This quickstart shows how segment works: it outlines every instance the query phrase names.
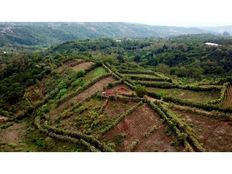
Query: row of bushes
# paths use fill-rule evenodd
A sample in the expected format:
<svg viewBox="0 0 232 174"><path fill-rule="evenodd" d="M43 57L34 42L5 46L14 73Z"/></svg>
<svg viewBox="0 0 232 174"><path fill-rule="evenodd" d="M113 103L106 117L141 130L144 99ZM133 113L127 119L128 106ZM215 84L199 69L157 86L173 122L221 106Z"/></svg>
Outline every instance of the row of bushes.
<svg viewBox="0 0 232 174"><path fill-rule="evenodd" d="M83 136L75 137L75 136L73 137L69 134L67 133L66 135L66 131L59 129L53 128L47 125L46 122L42 127L41 122L41 118L40 116L36 116L34 122L35 126L42 132L52 137L62 140L71 142L77 144L83 145L89 149L89 150L93 152L97 152L100 151L88 142L81 137ZM84 135L83 137L85 137Z"/></svg>
<svg viewBox="0 0 232 174"><path fill-rule="evenodd" d="M49 135L52 134L56 136L56 138L67 140L71 141L72 142L76 141L76 143L84 145L90 149L92 151L91 149L94 149L94 146L95 146L101 150L104 151L113 151L112 149L108 147L104 144L100 142L96 139L95 138L85 134L78 132L69 132L64 130L51 127L47 125L47 122L44 123L42 128L41 123L41 118L46 118L46 115L44 115L48 112L41 108L41 111L37 110L38 111L34 114L36 115L34 122L37 128L39 128L39 130ZM94 94L84 100L83 102L86 101L95 96L97 96L97 93ZM83 103L81 102L80 104L79 102L77 107L81 105ZM79 139L77 140L73 139L75 138ZM95 145L93 146L90 144L94 144Z"/></svg>
<svg viewBox="0 0 232 174"><path fill-rule="evenodd" d="M114 127L128 115L138 108L138 107L142 105L143 103L141 100L140 102L130 108L130 109L125 112L121 114L109 125L104 129L101 131L101 135L103 135Z"/></svg>
<svg viewBox="0 0 232 174"><path fill-rule="evenodd" d="M163 89L168 88L174 88L174 84L167 82L162 81L164 82L154 82L144 81L138 80L134 81L136 80L132 81L137 84L142 85L148 87L165 88Z"/></svg>
<svg viewBox="0 0 232 174"><path fill-rule="evenodd" d="M194 146L197 150L201 151L205 151L205 150L199 142L198 143L197 137L193 131L191 127L190 127L176 116L175 114L166 108L167 107L161 104L158 104L162 111L170 118L175 122L176 122L177 128L182 131L186 133L187 135L187 140L189 140Z"/></svg>
<svg viewBox="0 0 232 174"><path fill-rule="evenodd" d="M134 70L121 70L118 72L126 74L143 74L150 75L154 75L154 72L150 71L146 71Z"/></svg>
<svg viewBox="0 0 232 174"><path fill-rule="evenodd" d="M119 73L117 71L113 71L111 66L108 64L107 63L107 67L104 63L103 66L108 72L109 72L116 78L127 85L128 86L132 89L136 88L134 86L135 84L131 81L129 79L125 79L127 78L123 76Z"/></svg>
<svg viewBox="0 0 232 174"><path fill-rule="evenodd" d="M209 111L217 111L232 113L232 109L230 108L221 108L217 106L208 104L196 103L191 102L191 101L179 99L171 97L163 96L160 95L154 92L152 92L148 91L147 93L149 96L164 100L164 101L169 102L171 102L182 105L187 106L193 107Z"/></svg>
<svg viewBox="0 0 232 174"><path fill-rule="evenodd" d="M107 152L111 152L113 151L110 147L106 146L106 145L95 138L89 135L84 134L80 132L72 132L61 129L60 129L53 127L50 126L45 123L44 126L46 128L50 131L54 132L54 133L63 135L68 136L73 138L82 139L90 144L93 144L93 146L103 151Z"/></svg>
<svg viewBox="0 0 232 174"><path fill-rule="evenodd" d="M184 123L184 122L177 118L175 114L171 112L162 105L158 103L154 104L153 102L149 101L148 102L148 103L161 117L163 119L166 121L169 127L169 130L176 134L179 142L184 144L186 149L186 150L193 151L189 143L189 141L193 144L196 150L201 151L205 151L205 150L200 144L197 140L194 134L189 126Z"/></svg>
<svg viewBox="0 0 232 174"><path fill-rule="evenodd" d="M137 97L131 97L119 95L115 95L117 96L106 96L108 97L104 96L100 96L100 97L105 98L116 101L120 100L118 101L122 100L120 101L136 102L139 102L145 100L143 98Z"/></svg>
<svg viewBox="0 0 232 174"><path fill-rule="evenodd" d="M73 103L70 105L70 109L64 110L64 112L63 112L57 117L59 121L65 118L66 119L72 116L72 112L76 109L80 107L81 107L84 102L87 102L92 98L98 95L98 92L95 93L81 101L82 102ZM83 107L82 109L84 109Z"/></svg>
<svg viewBox="0 0 232 174"><path fill-rule="evenodd" d="M117 81L110 83L107 85L107 89L109 89L119 85L122 84L122 80L117 80Z"/></svg>
<svg viewBox="0 0 232 174"><path fill-rule="evenodd" d="M57 105L59 105L65 102L71 98L72 98L79 94L83 91L91 86L97 82L107 77L111 76L111 74L105 74L101 76L96 78L93 80L89 82L85 85L79 88L75 91L67 95L64 95L61 99L57 101Z"/></svg>
<svg viewBox="0 0 232 174"><path fill-rule="evenodd" d="M167 80L157 77L153 76L155 77L151 77L147 76L146 78L146 76L132 75L124 75L127 77L131 79L131 80L135 80L148 81L165 81Z"/></svg>
<svg viewBox="0 0 232 174"><path fill-rule="evenodd" d="M207 83L201 83L201 85L223 85L225 83L230 83L231 85L232 81L232 77L224 77L226 78L222 78L216 81L214 81Z"/></svg>
<svg viewBox="0 0 232 174"><path fill-rule="evenodd" d="M147 102L151 107L153 109L158 113L162 120L163 119L168 125L169 129L171 132L172 133L177 136L179 142L185 146L185 151L194 151L188 142L185 137L186 137L185 134L184 134L176 127L176 123L167 116L158 106L149 100L147 100Z"/></svg>
<svg viewBox="0 0 232 174"><path fill-rule="evenodd" d="M134 83L146 86L147 87L152 87L168 89L175 88L188 90L197 91L210 91L214 90L217 91L222 89L222 87L214 86L203 87L190 85L182 85L166 82L156 82L144 81L136 80L138 81L133 81Z"/></svg>
<svg viewBox="0 0 232 174"><path fill-rule="evenodd" d="M112 69L108 67L110 67L109 64L102 64L103 67L116 78L116 79L121 80L122 76L116 72L111 70Z"/></svg>
<svg viewBox="0 0 232 174"><path fill-rule="evenodd" d="M213 100L207 103L210 104L217 104L221 103L224 99L225 97L226 91L230 84L229 82L228 82L224 84L220 92L220 97L217 99Z"/></svg>
<svg viewBox="0 0 232 174"><path fill-rule="evenodd" d="M171 108L183 111L201 115L216 119L225 120L230 120L230 114L223 113L216 111L211 111L211 112L195 108L189 107L178 105L171 103L173 104L168 104L170 108Z"/></svg>
<svg viewBox="0 0 232 174"><path fill-rule="evenodd" d="M156 72L154 72L154 76L155 75L160 78L164 79L164 80L172 83L172 79L171 79L163 74Z"/></svg>
<svg viewBox="0 0 232 174"><path fill-rule="evenodd" d="M162 81L165 81L172 82L172 80L164 75L157 72L149 71L132 70L120 70L120 73L128 74L132 74L136 75L140 74L153 75L158 79L162 79Z"/></svg>
<svg viewBox="0 0 232 174"><path fill-rule="evenodd" d="M83 140L84 139L79 139L73 138L69 136L61 135L51 132L48 132L48 135L51 137L61 140L66 142L67 141L71 142L75 144L83 145L84 146L92 152L101 152L89 143Z"/></svg>

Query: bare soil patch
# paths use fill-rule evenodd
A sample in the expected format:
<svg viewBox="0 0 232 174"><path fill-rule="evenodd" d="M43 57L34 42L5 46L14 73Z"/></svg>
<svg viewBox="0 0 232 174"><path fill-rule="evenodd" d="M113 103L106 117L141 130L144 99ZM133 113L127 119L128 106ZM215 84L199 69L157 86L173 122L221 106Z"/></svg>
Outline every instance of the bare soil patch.
<svg viewBox="0 0 232 174"><path fill-rule="evenodd" d="M200 143L202 143L204 148L208 151L232 151L232 122L230 121L222 121L211 118L197 114L190 113L182 111L175 109L173 109L174 112L187 123L192 127L197 136Z"/></svg>
<svg viewBox="0 0 232 174"><path fill-rule="evenodd" d="M117 147L116 148L117 151L176 151L175 147L170 145L172 141L172 137L165 135L165 127L162 123L157 114L146 104L144 104L136 109L136 110L127 116L116 126L111 130L105 134L102 138L106 141L115 143Z"/></svg>
<svg viewBox="0 0 232 174"><path fill-rule="evenodd" d="M105 108L103 113L107 115L109 117L114 118L125 112L130 108L136 104L135 102L121 101L119 101L109 100Z"/></svg>
<svg viewBox="0 0 232 174"><path fill-rule="evenodd" d="M68 60L64 62L64 65L66 65L70 67L72 67L82 62L84 60L80 59L76 59L72 60Z"/></svg>
<svg viewBox="0 0 232 174"><path fill-rule="evenodd" d="M47 79L48 78L43 78L45 79L41 80L39 84L35 84L27 88L24 95L24 98L30 101L31 103L31 104L35 105L39 102L43 100L45 96L45 83Z"/></svg>
<svg viewBox="0 0 232 174"><path fill-rule="evenodd" d="M63 63L63 65L62 65L57 68L57 72L60 73L61 73L67 68L73 68L71 69L75 70L75 67L79 67L80 66L81 68L81 64L83 64L83 68L81 69L85 69L86 65L87 64L85 63L90 64L90 63L95 64L91 62L83 62L83 60L79 59L75 59L73 60L69 60Z"/></svg>
<svg viewBox="0 0 232 174"><path fill-rule="evenodd" d="M232 86L229 86L226 90L225 98L224 99L223 103L223 107L228 108L228 107L232 108Z"/></svg>
<svg viewBox="0 0 232 174"><path fill-rule="evenodd" d="M0 124L5 122L9 119L8 118L0 115Z"/></svg>
<svg viewBox="0 0 232 174"><path fill-rule="evenodd" d="M71 67L74 71L76 71L88 69L95 64L92 62L82 62L84 63L80 63L76 65Z"/></svg>
<svg viewBox="0 0 232 174"><path fill-rule="evenodd" d="M5 129L1 129L0 132L0 143L15 144L19 143L22 139L23 137L26 133L26 123L24 122L22 123L16 123L13 125Z"/></svg>
<svg viewBox="0 0 232 174"><path fill-rule="evenodd" d="M122 95L132 95L134 93L130 88L123 84L119 85L118 85L110 89L105 90L102 94L105 96L109 96Z"/></svg>

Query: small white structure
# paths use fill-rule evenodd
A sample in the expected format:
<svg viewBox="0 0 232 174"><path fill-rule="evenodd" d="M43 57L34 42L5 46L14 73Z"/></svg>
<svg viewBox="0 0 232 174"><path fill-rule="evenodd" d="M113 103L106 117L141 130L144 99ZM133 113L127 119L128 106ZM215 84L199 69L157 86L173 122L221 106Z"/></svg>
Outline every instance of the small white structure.
<svg viewBox="0 0 232 174"><path fill-rule="evenodd" d="M3 51L3 54L7 54L7 52L5 51Z"/></svg>
<svg viewBox="0 0 232 174"><path fill-rule="evenodd" d="M122 42L122 40L117 39L116 42Z"/></svg>
<svg viewBox="0 0 232 174"><path fill-rule="evenodd" d="M216 43L206 42L205 45L210 46L218 47L220 45Z"/></svg>

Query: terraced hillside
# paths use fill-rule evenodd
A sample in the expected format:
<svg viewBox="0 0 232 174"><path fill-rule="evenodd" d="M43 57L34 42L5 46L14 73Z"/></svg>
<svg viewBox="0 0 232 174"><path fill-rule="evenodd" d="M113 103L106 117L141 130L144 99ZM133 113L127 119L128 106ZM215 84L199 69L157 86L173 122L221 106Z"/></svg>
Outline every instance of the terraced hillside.
<svg viewBox="0 0 232 174"><path fill-rule="evenodd" d="M34 85L28 87L20 105L10 107L9 114L0 116L0 151L79 151L104 152L123 151L139 152L156 151L160 152L193 151L199 152L204 151L231 151L232 128L230 100L230 86L226 83L219 85L183 85L160 73L149 70L143 70L132 67L124 70L107 63L99 63L78 59L71 59L73 60L64 61L52 74L48 75ZM26 102L28 107L22 107Z"/></svg>

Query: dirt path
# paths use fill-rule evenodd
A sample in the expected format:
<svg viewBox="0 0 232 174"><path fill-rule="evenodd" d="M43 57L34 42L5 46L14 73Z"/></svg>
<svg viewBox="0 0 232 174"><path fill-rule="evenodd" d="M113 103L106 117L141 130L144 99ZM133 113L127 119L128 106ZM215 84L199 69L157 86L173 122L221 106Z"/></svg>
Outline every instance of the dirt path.
<svg viewBox="0 0 232 174"><path fill-rule="evenodd" d="M75 71L77 71L81 69L85 69L84 70L89 68L93 65L95 64L92 62L82 62L84 61L80 59L76 59L74 60L70 60L66 62L62 65L57 68L57 72L60 73L62 73L66 68L70 68L74 70Z"/></svg>
<svg viewBox="0 0 232 174"><path fill-rule="evenodd" d="M232 86L229 86L226 90L225 98L224 99L223 103L223 107L227 107L225 108L230 107L232 108Z"/></svg>
<svg viewBox="0 0 232 174"><path fill-rule="evenodd" d="M26 123L24 122L22 123L16 123L13 125L5 129L1 129L0 132L0 143L15 144L19 143L22 138L26 133Z"/></svg>
<svg viewBox="0 0 232 174"><path fill-rule="evenodd" d="M56 116L56 114L61 112L65 109L69 107L71 105L75 103L77 103L81 102L92 95L99 91L103 91L104 87L105 87L110 83L114 82L115 80L116 79L111 76L109 77L107 77L97 82L90 87L88 88L78 95L63 103L57 108L54 110L50 112L50 116L51 120L54 120Z"/></svg>
<svg viewBox="0 0 232 174"><path fill-rule="evenodd" d="M84 69L82 70L88 69L95 64L92 62L84 62L82 63L81 63L71 67L74 71L78 71L82 69Z"/></svg>
<svg viewBox="0 0 232 174"><path fill-rule="evenodd" d="M171 146L172 138L167 136L165 133L165 127L162 123L157 114L146 104L144 104L136 109L135 111L130 114L116 126L111 130L103 136L103 139L107 141L114 141L117 145L117 151L172 151L176 151L175 147ZM122 139L118 143L120 136Z"/></svg>

